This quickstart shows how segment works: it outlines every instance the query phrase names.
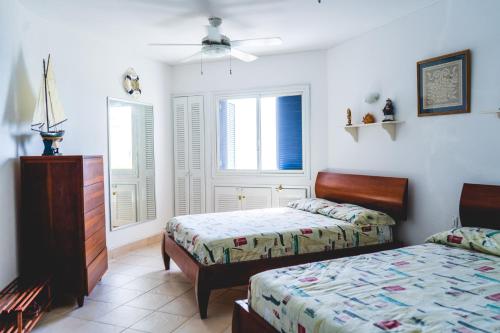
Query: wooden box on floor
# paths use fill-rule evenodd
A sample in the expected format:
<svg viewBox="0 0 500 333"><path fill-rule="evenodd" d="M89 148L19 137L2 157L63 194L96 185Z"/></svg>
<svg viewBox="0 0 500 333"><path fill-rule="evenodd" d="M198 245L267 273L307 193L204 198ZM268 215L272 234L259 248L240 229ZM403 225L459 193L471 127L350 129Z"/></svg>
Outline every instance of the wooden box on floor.
<svg viewBox="0 0 500 333"><path fill-rule="evenodd" d="M20 228L21 266L22 276L31 277L46 275L53 276L53 294L68 294L77 298L79 306L83 305L84 296L90 293L107 269L107 259L105 218L103 161L101 156L44 156L40 157L21 157L21 224Z"/></svg>

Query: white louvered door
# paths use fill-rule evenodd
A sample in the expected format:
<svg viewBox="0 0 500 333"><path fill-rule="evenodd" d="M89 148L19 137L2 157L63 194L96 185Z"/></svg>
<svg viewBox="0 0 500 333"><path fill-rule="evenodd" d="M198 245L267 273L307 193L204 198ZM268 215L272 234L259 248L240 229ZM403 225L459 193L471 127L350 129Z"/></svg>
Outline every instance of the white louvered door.
<svg viewBox="0 0 500 333"><path fill-rule="evenodd" d="M203 96L191 96L189 97L178 97L174 98L173 106L174 110L174 148L175 180L175 215L182 215L204 213L205 209L204 158L204 139Z"/></svg>
<svg viewBox="0 0 500 333"><path fill-rule="evenodd" d="M189 214L199 214L205 212L205 200L204 167L204 148L203 143L204 133L203 129L204 125L203 112L203 96L193 96L188 98L189 121L189 205Z"/></svg>
<svg viewBox="0 0 500 333"><path fill-rule="evenodd" d="M144 171L145 183L144 181L145 203L145 220L151 220L156 219L156 209L155 186L155 168L154 145L154 115L152 106L147 106L144 115L144 145L145 153L144 151L145 166Z"/></svg>
<svg viewBox="0 0 500 333"><path fill-rule="evenodd" d="M241 192L241 188L237 187L216 186L214 189L214 194L215 212L225 212L241 210L242 209Z"/></svg>
<svg viewBox="0 0 500 333"><path fill-rule="evenodd" d="M242 198L242 208L243 210L268 208L272 207L272 195L271 188L254 188L246 187L241 190Z"/></svg>
<svg viewBox="0 0 500 333"><path fill-rule="evenodd" d="M272 196L273 207L287 207L288 203L291 201L306 198L307 196L307 188L284 188L281 190L274 189Z"/></svg>
<svg viewBox="0 0 500 333"><path fill-rule="evenodd" d="M189 179L188 156L189 152L188 147L188 97L179 97L174 99L173 107L174 109L174 154L175 176L175 216L189 214Z"/></svg>
<svg viewBox="0 0 500 333"><path fill-rule="evenodd" d="M111 199L112 201L111 205L112 211L112 227L118 227L132 223L137 222L137 206L136 202L137 198L137 186L132 184L116 184L111 187L112 193Z"/></svg>

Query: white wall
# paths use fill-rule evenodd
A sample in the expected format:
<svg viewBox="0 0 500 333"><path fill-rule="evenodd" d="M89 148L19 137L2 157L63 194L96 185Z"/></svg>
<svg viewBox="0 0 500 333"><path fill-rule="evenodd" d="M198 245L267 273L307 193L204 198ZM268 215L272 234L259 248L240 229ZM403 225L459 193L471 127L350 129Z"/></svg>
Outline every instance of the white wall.
<svg viewBox="0 0 500 333"><path fill-rule="evenodd" d="M311 134L310 138L311 156L311 179L287 179L244 177L226 177L222 180L218 178L217 183L260 184L274 185L280 183L292 185L309 185L313 183L317 172L327 167L327 156L326 152L327 138L327 93L326 70L326 51L312 51L300 53L262 57L252 63L245 63L233 60L233 74L229 76L229 61L208 62L203 64L203 75L200 75L200 63L176 66L172 70L172 91L176 94L200 94L205 96L205 112L207 116L206 139L208 143L214 138L213 127L210 125L213 119L209 116L214 114L214 107L213 94L219 92L239 91L307 84L310 88L310 114ZM212 154L210 142L206 147L207 184L208 194L207 201L210 207L212 203L210 198L213 181L210 170Z"/></svg>
<svg viewBox="0 0 500 333"><path fill-rule="evenodd" d="M135 67L141 79L143 94L140 100L155 105L155 144L156 162L157 220L114 232L108 232L107 239L108 247L113 248L158 233L163 227L166 220L173 214L172 151L170 104L170 67L161 63L149 60L134 52L132 47L92 39L66 27L55 25L36 17L12 0L1 0L0 5L0 73L4 74L0 87L0 108L1 124L0 141L2 145L0 152L0 253L9 255L0 255L0 287L16 275L16 198L18 190L18 157L22 155L40 155L42 151L42 141L28 130L40 82L42 67L41 60L51 53L60 96L69 120L65 126L66 133L62 146L62 152L66 155L95 154L102 155L107 163L107 120L106 97L129 98L122 88L122 75L129 66Z"/></svg>
<svg viewBox="0 0 500 333"><path fill-rule="evenodd" d="M500 66L498 61L500 52L500 2L495 0L470 1L466 0L443 1L331 49L328 53L328 83L329 111L328 166L336 169L374 174L408 177L410 181L410 205L409 220L403 223L400 233L402 239L411 243L422 242L428 235L450 227L454 216L458 215L458 204L462 183L467 182L500 184L500 120L494 115L485 115L480 113L497 110L500 106ZM417 118L416 61L468 48L472 51L472 114ZM396 108L396 118L406 122L398 128L397 141L393 142L379 127L360 129L359 142L355 143L351 137L342 127L346 122L346 107L352 108L354 122L360 122L363 113L372 112L380 119L386 96L392 98ZM382 99L377 105L369 106L363 102L365 95L373 91L380 92Z"/></svg>

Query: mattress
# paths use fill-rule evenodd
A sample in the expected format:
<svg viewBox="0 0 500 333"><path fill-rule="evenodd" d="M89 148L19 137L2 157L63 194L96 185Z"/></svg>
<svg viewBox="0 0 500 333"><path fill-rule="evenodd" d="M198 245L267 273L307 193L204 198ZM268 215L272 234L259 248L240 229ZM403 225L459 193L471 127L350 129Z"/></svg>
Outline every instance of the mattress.
<svg viewBox="0 0 500 333"><path fill-rule="evenodd" d="M167 233L173 237L177 243L183 247L197 260L204 265L223 264L266 258L334 250L353 247L386 243L392 241L392 229L387 226L367 226L359 227L343 221L324 216L290 208L272 208L264 209L219 213L180 216L172 219L167 223Z"/></svg>
<svg viewBox="0 0 500 333"><path fill-rule="evenodd" d="M431 243L405 248L296 266L263 272L252 277L249 292L250 307L280 332L315 333L340 332L444 332L466 333L479 332L500 332L500 257Z"/></svg>

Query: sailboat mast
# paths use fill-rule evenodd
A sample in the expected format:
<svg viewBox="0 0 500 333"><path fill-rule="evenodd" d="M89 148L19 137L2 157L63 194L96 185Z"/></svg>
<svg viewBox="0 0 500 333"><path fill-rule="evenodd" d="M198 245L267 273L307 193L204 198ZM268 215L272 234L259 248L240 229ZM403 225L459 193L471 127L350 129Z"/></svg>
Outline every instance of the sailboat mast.
<svg viewBox="0 0 500 333"><path fill-rule="evenodd" d="M44 82L45 98L46 114L47 128L47 132L50 132L49 116L48 103L48 93L47 80L48 68L50 60L50 54L47 61L47 67L44 58L43 63Z"/></svg>

